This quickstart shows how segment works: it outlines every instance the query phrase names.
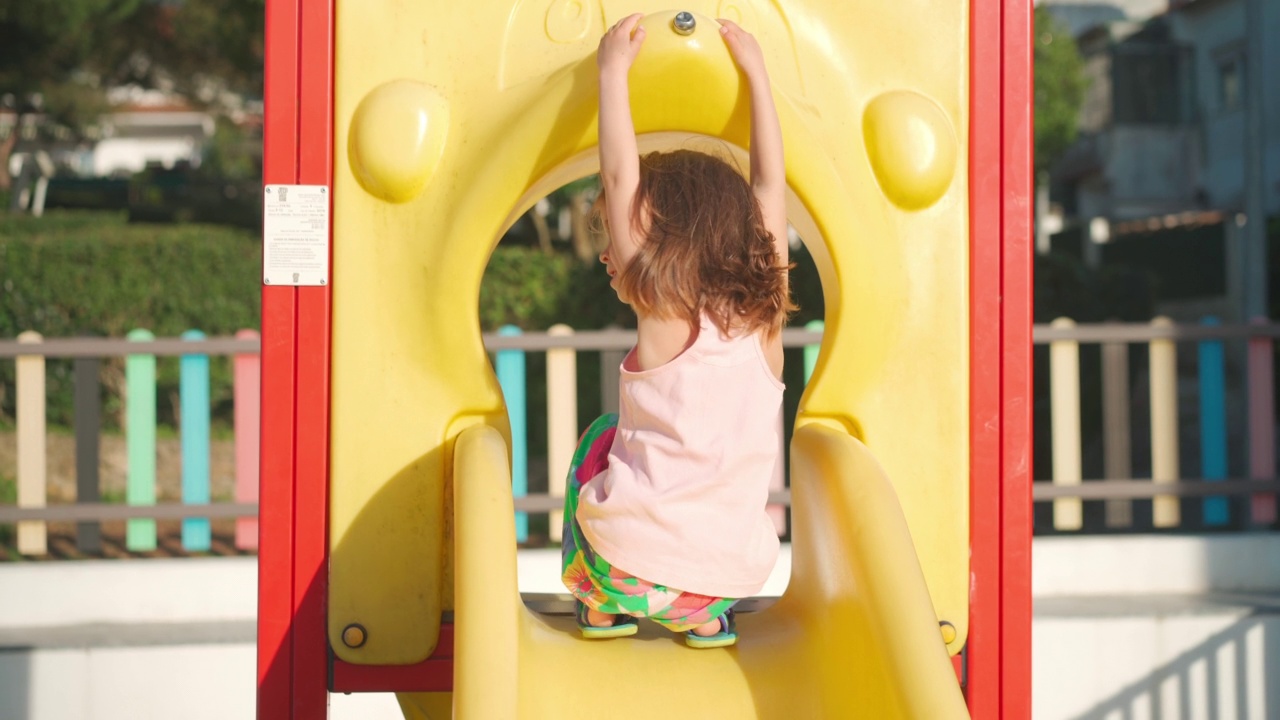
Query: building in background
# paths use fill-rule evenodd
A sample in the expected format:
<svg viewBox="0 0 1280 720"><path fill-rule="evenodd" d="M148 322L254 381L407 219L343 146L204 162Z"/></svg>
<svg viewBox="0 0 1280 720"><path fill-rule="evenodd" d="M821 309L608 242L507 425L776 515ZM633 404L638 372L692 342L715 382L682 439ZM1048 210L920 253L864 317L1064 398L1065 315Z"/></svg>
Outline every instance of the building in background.
<svg viewBox="0 0 1280 720"><path fill-rule="evenodd" d="M215 120L211 114L192 106L181 98L155 91L143 91L137 88L120 88L107 93L114 111L101 119L100 138L90 149L92 167L88 174L100 177L128 175L139 172L149 166L171 169L181 165L199 167L206 145L215 133Z"/></svg>
<svg viewBox="0 0 1280 720"><path fill-rule="evenodd" d="M1161 311L1177 315L1212 313L1239 320L1240 248L1243 227L1247 221L1249 160L1255 152L1262 161L1261 204L1268 219L1280 215L1280 70L1262 83L1261 116L1269 119L1255 139L1247 133L1250 72L1267 72L1266 61L1249 62L1249 0L1135 0L1129 3L1048 3L1048 9L1073 27L1085 67L1087 87L1079 121L1080 137L1051 172L1051 195L1061 231L1054 239L1054 247L1080 256L1091 266L1121 262L1144 265L1158 275ZM1260 32L1270 46L1280 42L1280 8L1263 9ZM1137 10L1154 10L1157 3L1166 7L1144 19ZM1086 18L1104 18L1090 26L1083 23ZM1267 58L1274 67L1276 50Z"/></svg>

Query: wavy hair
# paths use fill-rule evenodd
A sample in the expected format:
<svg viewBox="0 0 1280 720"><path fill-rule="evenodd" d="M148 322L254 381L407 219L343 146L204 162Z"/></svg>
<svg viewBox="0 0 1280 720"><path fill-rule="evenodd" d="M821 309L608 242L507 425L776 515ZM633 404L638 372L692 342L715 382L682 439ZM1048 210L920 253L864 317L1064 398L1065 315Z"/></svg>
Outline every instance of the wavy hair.
<svg viewBox="0 0 1280 720"><path fill-rule="evenodd" d="M637 253L618 275L618 292L638 313L667 318L683 318L696 329L704 312L725 336L733 329L748 332L764 331L770 338L780 331L788 315L796 309L789 295L788 267L779 264L773 236L764 226L761 208L744 176L723 159L691 149L641 155L639 184L632 208L632 228L639 239ZM603 193L594 207L598 219L603 204Z"/></svg>

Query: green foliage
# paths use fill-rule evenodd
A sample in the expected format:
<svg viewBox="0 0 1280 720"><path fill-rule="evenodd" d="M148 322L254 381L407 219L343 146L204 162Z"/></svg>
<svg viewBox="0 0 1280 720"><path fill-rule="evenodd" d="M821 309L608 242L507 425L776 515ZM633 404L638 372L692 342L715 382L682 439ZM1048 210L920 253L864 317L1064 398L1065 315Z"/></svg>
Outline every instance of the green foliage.
<svg viewBox="0 0 1280 720"><path fill-rule="evenodd" d="M596 263L584 263L567 253L546 253L533 248L518 246L499 246L492 255L482 282L480 294L480 318L482 329L489 331L505 324L513 324L525 330L543 330L557 323L565 323L576 329L598 329L612 324L635 327L634 314L617 299L601 266Z"/></svg>
<svg viewBox="0 0 1280 720"><path fill-rule="evenodd" d="M167 86L196 102L215 104L220 102L219 93L225 90L251 97L261 97L263 76L265 0L183 0L183 2L148 2L136 9L112 37L103 37L99 46L99 65L110 70L116 82L135 82L146 87Z"/></svg>
<svg viewBox="0 0 1280 720"><path fill-rule="evenodd" d="M86 212L52 213L40 219L22 216L0 215L0 337L11 338L29 329L51 338L90 335L122 337L133 328L147 328L160 337L175 337L194 327L211 336L228 335L242 328L258 328L260 311L260 243L253 233L219 227L195 225L166 226L125 224L122 214ZM49 423L68 427L72 421L72 362L52 359L47 365ZM161 420L173 423L176 413L178 359L162 358L157 361ZM225 358L213 358L211 400L225 420L229 417L230 388L229 363ZM114 420L123 379L121 359L113 357L103 368L108 425ZM0 363L0 417L13 415L13 363Z"/></svg>
<svg viewBox="0 0 1280 720"><path fill-rule="evenodd" d="M262 144L260 136L255 137L224 117L219 117L216 122L215 134L208 142L200 169L200 175L226 180L243 181L261 181L261 166Z"/></svg>
<svg viewBox="0 0 1280 720"><path fill-rule="evenodd" d="M1059 317L1068 317L1080 323L1115 321L1144 322L1154 315L1155 293L1155 280L1149 271L1129 265L1111 264L1092 269L1076 257L1065 253L1055 252L1037 256L1035 260L1034 314L1036 323L1047 323Z"/></svg>
<svg viewBox="0 0 1280 720"><path fill-rule="evenodd" d="M1036 172L1047 171L1075 139L1077 132L1077 124L1085 86L1082 61L1075 43L1065 25L1057 21L1043 4L1034 10L1034 69L1035 77L1034 118L1035 128L1034 147Z"/></svg>
<svg viewBox="0 0 1280 720"><path fill-rule="evenodd" d="M76 71L84 69L94 54L98 37L110 37L119 31L120 25L146 4L143 0L60 0L56 2L17 2L0 4L0 94L11 93L19 96L44 91L51 85L63 82Z"/></svg>
<svg viewBox="0 0 1280 720"><path fill-rule="evenodd" d="M43 134L63 138L88 135L107 108L104 89L129 84L174 91L194 103L222 112L243 109L243 98L262 98L265 0L184 0L180 2L158 2L154 0L58 0L47 2L11 2L0 4L0 99L19 114L40 113L44 120L37 126ZM0 141L0 187L9 187L8 157L14 148L13 135Z"/></svg>
<svg viewBox="0 0 1280 720"><path fill-rule="evenodd" d="M15 479L5 474L0 474L0 506L12 506L17 504L17 485ZM10 524L0 524L0 546L12 545L16 538L15 526Z"/></svg>
<svg viewBox="0 0 1280 720"><path fill-rule="evenodd" d="M40 126L43 131L58 134L80 135L106 108L100 74L94 71L100 67L101 37L109 38L118 34L122 25L147 3L143 0L61 0L57 2L13 2L0 5L0 96L20 115L30 112L41 112L49 121ZM7 186L9 141L0 152L0 185Z"/></svg>

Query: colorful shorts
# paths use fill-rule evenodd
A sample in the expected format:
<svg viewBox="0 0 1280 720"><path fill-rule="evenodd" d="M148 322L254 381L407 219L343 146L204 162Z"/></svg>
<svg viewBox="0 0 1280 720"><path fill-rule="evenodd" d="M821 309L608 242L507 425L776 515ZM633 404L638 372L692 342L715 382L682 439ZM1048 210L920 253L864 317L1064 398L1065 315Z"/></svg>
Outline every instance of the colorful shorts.
<svg viewBox="0 0 1280 720"><path fill-rule="evenodd" d="M620 570L595 553L583 535L576 518L579 494L583 485L608 467L608 454L616 431L617 415L612 414L599 417L585 432L573 457L567 479L562 552L562 582L577 599L599 612L647 618L673 631L682 632L713 621L735 604L737 599L710 597L650 583Z"/></svg>

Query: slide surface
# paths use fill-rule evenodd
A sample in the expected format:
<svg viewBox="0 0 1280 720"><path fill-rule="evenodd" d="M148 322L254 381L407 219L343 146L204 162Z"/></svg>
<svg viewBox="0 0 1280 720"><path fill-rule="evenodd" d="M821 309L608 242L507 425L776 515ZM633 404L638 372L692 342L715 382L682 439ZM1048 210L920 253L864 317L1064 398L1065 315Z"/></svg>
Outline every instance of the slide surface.
<svg viewBox="0 0 1280 720"><path fill-rule="evenodd" d="M793 445L793 571L784 597L763 611L739 615L740 643L733 649L691 650L678 637L646 622L637 637L603 641L582 640L571 618L541 616L525 608L516 588L515 542L505 440L493 429L480 426L462 432L455 451L456 608L454 717L465 719L599 716L614 718L852 718L944 720L968 717L903 515L884 471L860 442L837 430L810 423L797 430ZM406 717L439 719L449 704L443 696L401 695Z"/></svg>

